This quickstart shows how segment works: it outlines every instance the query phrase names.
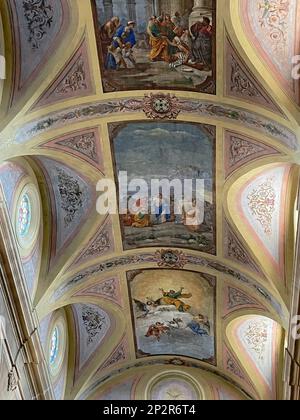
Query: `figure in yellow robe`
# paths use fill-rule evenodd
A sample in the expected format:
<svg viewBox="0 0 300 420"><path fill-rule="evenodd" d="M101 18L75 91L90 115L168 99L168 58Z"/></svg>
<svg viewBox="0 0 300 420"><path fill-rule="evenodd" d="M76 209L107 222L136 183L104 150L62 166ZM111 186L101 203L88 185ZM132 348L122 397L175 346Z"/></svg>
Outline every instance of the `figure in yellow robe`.
<svg viewBox="0 0 300 420"><path fill-rule="evenodd" d="M188 299L192 297L192 294L184 294L182 293L184 289L185 288L181 288L180 291L177 292L173 290L166 292L162 289L161 290L163 294L163 298L160 300L161 304L170 305L174 305L179 312L186 312L190 311L191 307L191 306L186 304L181 300L179 299Z"/></svg>
<svg viewBox="0 0 300 420"><path fill-rule="evenodd" d="M160 30L159 22L154 17L150 19L147 32L150 38L150 48L151 46L150 59L152 61L163 61L170 62L169 47L169 43L167 37L163 36Z"/></svg>

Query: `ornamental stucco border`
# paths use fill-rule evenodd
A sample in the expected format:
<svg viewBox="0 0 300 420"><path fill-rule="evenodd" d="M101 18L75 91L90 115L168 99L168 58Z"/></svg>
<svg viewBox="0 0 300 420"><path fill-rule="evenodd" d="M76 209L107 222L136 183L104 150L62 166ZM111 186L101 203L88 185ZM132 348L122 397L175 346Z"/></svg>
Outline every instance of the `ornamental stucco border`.
<svg viewBox="0 0 300 420"><path fill-rule="evenodd" d="M180 115L191 115L217 119L227 122L234 122L272 137L278 141L284 146L294 151L300 150L296 135L285 126L271 119L262 116L256 113L250 112L238 107L230 106L209 101L203 101L179 99L173 95L164 95L166 98L171 99L169 109L166 113L161 115L161 119L175 120ZM138 113L145 115L145 118L152 118L149 109L149 99L156 97L161 100L163 94L151 94L141 98L134 98L106 101L100 101L66 109L28 123L17 130L13 140L13 144L24 144L36 136L40 135L53 129L57 129L67 124L73 124L97 118L103 118L114 115L120 115Z"/></svg>
<svg viewBox="0 0 300 420"><path fill-rule="evenodd" d="M283 321L286 321L286 318L284 309L277 299L273 296L257 281L250 276L242 273L238 270L229 266L214 260L176 250L158 250L155 252L146 252L135 255L122 256L113 258L101 263L96 264L84 270L80 271L76 274L68 279L53 292L50 298L50 303L58 303L72 288L83 284L86 280L98 275L108 273L118 268L125 267L128 271L132 267L139 265L152 264L160 268L179 269L185 269L186 264L192 266L198 269L201 267L210 269L216 272L230 277L234 280L242 283L250 287L263 298L270 305Z"/></svg>

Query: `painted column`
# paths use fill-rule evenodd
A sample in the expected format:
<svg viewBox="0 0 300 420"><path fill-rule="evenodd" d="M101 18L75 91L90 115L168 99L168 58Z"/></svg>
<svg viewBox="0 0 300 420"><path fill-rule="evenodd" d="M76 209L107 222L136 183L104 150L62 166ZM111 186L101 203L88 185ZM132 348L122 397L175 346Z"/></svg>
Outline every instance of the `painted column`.
<svg viewBox="0 0 300 420"><path fill-rule="evenodd" d="M169 8L169 4L170 0L155 0L155 5L156 13L154 13L158 16L162 14L163 12L165 13Z"/></svg>
<svg viewBox="0 0 300 420"><path fill-rule="evenodd" d="M108 22L113 16L113 0L103 0L104 10L105 21Z"/></svg>
<svg viewBox="0 0 300 420"><path fill-rule="evenodd" d="M184 13L183 6L183 1L181 0L171 0L170 3L170 13L173 17L177 11L178 12L181 14Z"/></svg>
<svg viewBox="0 0 300 420"><path fill-rule="evenodd" d="M194 5L192 13L191 13L189 21L190 21L190 26L191 26L196 22L200 20L204 17L209 17L211 20L212 16L213 8L212 0L194 0Z"/></svg>
<svg viewBox="0 0 300 420"><path fill-rule="evenodd" d="M154 9L155 9L154 5L154 1L152 0L147 0L146 2L145 9L145 13L147 20L153 15L155 14Z"/></svg>
<svg viewBox="0 0 300 420"><path fill-rule="evenodd" d="M157 16L159 15L160 9L158 0L153 0L153 14Z"/></svg>
<svg viewBox="0 0 300 420"><path fill-rule="evenodd" d="M136 23L137 18L136 5L136 1L134 0L127 0L127 4L128 10L129 21L135 21Z"/></svg>

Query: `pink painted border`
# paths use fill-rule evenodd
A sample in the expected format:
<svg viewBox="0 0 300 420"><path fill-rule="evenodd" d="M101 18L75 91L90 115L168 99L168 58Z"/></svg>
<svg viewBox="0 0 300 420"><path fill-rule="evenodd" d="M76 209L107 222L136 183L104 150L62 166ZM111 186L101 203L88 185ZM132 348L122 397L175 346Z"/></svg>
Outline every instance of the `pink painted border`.
<svg viewBox="0 0 300 420"><path fill-rule="evenodd" d="M136 377L133 383L131 391L131 400L135 400L136 398L136 390L139 383L143 377L144 376L140 375Z"/></svg>
<svg viewBox="0 0 300 420"><path fill-rule="evenodd" d="M78 97L89 96L94 93L95 90L92 79L90 69L88 50L86 43L85 35L79 45L75 50L70 58L65 65L59 72L54 80L51 84L42 94L30 109L30 111L34 111L55 103L58 103L76 98ZM69 73L69 72L76 61L82 55L84 59L84 63L86 67L86 77L87 89L83 92L82 90L68 94L61 95L61 97L57 96L51 96L54 94L55 90Z"/></svg>

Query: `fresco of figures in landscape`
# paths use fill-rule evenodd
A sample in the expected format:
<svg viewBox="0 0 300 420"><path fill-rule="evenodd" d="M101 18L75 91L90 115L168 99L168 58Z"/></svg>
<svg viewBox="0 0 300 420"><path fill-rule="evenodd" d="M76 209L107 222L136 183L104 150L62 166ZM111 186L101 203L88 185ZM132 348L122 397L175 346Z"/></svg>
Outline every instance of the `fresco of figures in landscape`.
<svg viewBox="0 0 300 420"><path fill-rule="evenodd" d="M139 200L139 211L134 213L129 209L127 213L120 216L123 238L124 250L154 246L162 246L188 248L215 255L216 248L215 243L216 232L215 219L215 127L211 126L188 123L148 122L133 122L124 124L113 124L109 126L116 167L115 172L119 179L120 172L127 172L129 184L132 180L141 179L145 181L149 187L148 196ZM178 195L172 196L173 190L166 196L154 193L151 182L156 179L161 180L166 179L170 181L177 180L181 182L183 193L185 180L193 180L193 187L192 196L196 196L197 180L204 180L204 193L200 202L187 201L182 192L182 206L177 207L179 203ZM124 191L120 189L120 201L133 201L138 190ZM194 217L196 210L202 206L204 217L198 219Z"/></svg>
<svg viewBox="0 0 300 420"><path fill-rule="evenodd" d="M198 359L215 365L215 277L198 273L174 270L152 269L139 271L127 273L129 292L131 297L136 339L136 351L138 357L143 357L157 355L179 355Z"/></svg>
<svg viewBox="0 0 300 420"><path fill-rule="evenodd" d="M94 0L94 19L104 91L108 92L129 90L164 89L187 90L215 94L215 42L216 38L215 17L215 0L211 1L211 10L206 8L203 14L194 7L194 0L184 0L180 2L179 10L175 10L169 1L140 0L136 2L131 0Z"/></svg>

